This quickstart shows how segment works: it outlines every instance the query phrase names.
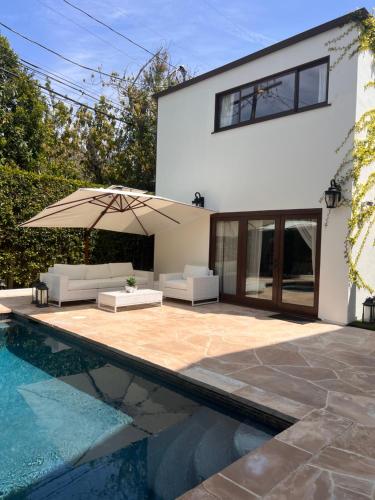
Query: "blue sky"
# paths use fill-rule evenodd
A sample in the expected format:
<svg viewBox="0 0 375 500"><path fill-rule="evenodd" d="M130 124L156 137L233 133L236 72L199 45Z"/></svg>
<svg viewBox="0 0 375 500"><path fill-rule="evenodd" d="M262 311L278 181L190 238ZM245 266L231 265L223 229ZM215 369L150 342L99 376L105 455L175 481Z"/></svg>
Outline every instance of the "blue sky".
<svg viewBox="0 0 375 500"><path fill-rule="evenodd" d="M186 64L194 73L198 74L260 49L266 46L361 7L366 7L371 11L375 1L361 0L360 5L357 0L316 0L308 2L304 0L197 0L70 0L154 52L163 44L170 50L173 64ZM1 0L0 21L85 65L96 67L100 66L105 71L134 72L149 58L147 54L70 7L61 0ZM34 46L1 28L1 33L8 37L13 47L21 57L52 70L62 73L79 82L90 74Z"/></svg>

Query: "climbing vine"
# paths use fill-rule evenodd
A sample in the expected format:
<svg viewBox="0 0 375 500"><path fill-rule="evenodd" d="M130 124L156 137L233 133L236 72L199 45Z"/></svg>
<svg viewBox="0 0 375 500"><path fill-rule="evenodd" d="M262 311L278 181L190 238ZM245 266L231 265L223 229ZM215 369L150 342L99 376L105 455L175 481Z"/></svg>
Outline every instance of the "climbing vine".
<svg viewBox="0 0 375 500"><path fill-rule="evenodd" d="M369 199L375 187L375 171L374 167L375 155L375 109L371 109L363 114L349 132L336 152L343 151L351 139L353 140L344 155L335 175L335 180L350 192L351 196L344 196L343 203L352 209L348 221L347 235L345 241L345 257L347 262L350 281L358 287L363 288L371 293L375 291L374 286L366 281L359 269L359 263L363 250L371 235L371 231L375 226L375 203ZM363 52L370 52L375 65L375 17L361 12L353 17L353 21L342 34L328 43L329 50L336 53L337 57L332 67L336 66L346 57L352 58ZM375 87L375 81L371 79L364 88ZM371 245L375 248L375 239Z"/></svg>

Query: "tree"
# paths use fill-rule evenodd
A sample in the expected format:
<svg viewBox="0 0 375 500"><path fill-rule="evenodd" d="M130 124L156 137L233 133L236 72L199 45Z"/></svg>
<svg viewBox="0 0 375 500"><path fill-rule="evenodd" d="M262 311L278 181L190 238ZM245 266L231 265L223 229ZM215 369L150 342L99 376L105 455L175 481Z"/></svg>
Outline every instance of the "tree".
<svg viewBox="0 0 375 500"><path fill-rule="evenodd" d="M17 56L10 46L6 38L0 35L0 165L8 164L15 165L28 170L39 170L38 162L45 138L45 127L44 121L47 110L47 106L35 81L22 67Z"/></svg>

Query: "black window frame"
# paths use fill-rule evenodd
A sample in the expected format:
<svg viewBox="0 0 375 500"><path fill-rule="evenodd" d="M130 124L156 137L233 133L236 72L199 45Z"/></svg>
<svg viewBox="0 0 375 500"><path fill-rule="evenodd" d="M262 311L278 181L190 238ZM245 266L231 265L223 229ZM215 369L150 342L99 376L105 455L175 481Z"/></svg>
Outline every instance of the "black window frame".
<svg viewBox="0 0 375 500"><path fill-rule="evenodd" d="M215 106L214 133L225 131L235 128L249 125L272 119L295 114L323 107L329 106L328 100L329 90L330 57L327 56L268 76L257 80L240 85L224 91L220 92L215 95ZM294 93L294 105L293 109L288 110L256 118L255 113L256 107L254 102L256 99L256 90L257 86L269 80L291 74L293 72L295 76ZM327 67L326 96L325 100L319 103L301 107L298 106L299 100L299 73L304 70L326 63ZM236 92L240 92L240 101L241 99L241 91L249 86L253 86L255 90L253 98L253 103L250 120L240 121L240 113L238 123L220 127L220 102L222 97Z"/></svg>

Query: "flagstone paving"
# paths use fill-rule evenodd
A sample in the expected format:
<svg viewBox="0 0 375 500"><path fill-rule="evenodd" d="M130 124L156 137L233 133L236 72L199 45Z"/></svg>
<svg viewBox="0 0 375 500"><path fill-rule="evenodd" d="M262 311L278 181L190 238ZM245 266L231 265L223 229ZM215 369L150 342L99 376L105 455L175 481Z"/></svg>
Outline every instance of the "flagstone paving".
<svg viewBox="0 0 375 500"><path fill-rule="evenodd" d="M293 425L259 448L247 455L184 495L182 499L220 499L317 500L335 499L356 500L375 499L375 332L320 322L298 323L272 318L270 313L222 303L195 307L168 301L163 306L122 311L115 314L97 309L94 304L72 305L61 308L37 309L29 304L29 297L0 297L0 313L12 310L112 349L209 388L223 395L289 421Z"/></svg>

